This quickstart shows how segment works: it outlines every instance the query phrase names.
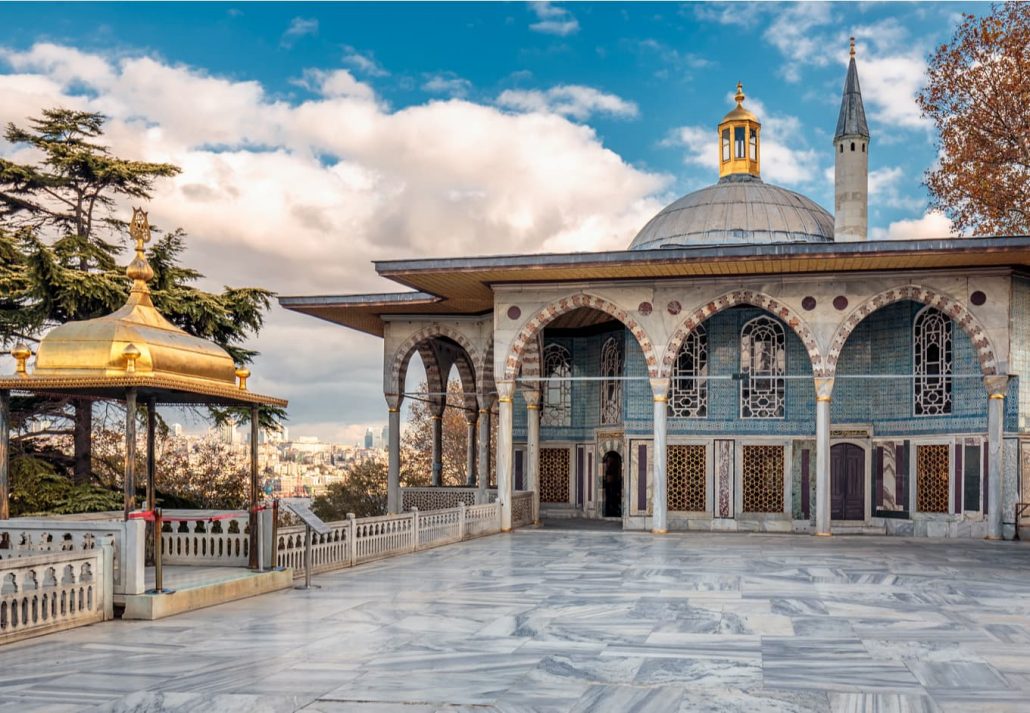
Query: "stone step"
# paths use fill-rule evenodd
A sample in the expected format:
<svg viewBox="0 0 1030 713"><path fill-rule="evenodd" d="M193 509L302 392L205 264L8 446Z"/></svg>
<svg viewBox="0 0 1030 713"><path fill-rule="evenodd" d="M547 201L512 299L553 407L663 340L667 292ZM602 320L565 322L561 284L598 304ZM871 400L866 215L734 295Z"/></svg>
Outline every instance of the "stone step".
<svg viewBox="0 0 1030 713"><path fill-rule="evenodd" d="M882 536L886 535L886 526L878 526L863 524L837 524L831 526L831 533L834 535L873 535Z"/></svg>

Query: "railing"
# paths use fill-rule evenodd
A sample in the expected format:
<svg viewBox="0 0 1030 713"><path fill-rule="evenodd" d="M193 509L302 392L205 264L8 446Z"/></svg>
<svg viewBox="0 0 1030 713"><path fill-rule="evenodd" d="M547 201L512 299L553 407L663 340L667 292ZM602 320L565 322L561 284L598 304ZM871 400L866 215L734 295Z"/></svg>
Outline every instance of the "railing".
<svg viewBox="0 0 1030 713"><path fill-rule="evenodd" d="M246 514L236 517L217 519L218 513L208 520L200 519L187 511L165 511L164 516L166 520L162 529L162 550L164 563L168 565L192 565L247 566L249 557L249 519Z"/></svg>
<svg viewBox="0 0 1030 713"><path fill-rule="evenodd" d="M474 487L458 487L442 486L440 487L410 487L401 489L401 498L402 510L406 512L416 508L423 512L443 509L454 508L462 504L469 506L494 502L497 498L497 489L481 491ZM486 495L485 501L480 500L482 491Z"/></svg>
<svg viewBox="0 0 1030 713"><path fill-rule="evenodd" d="M501 526L501 507L498 502L468 506L462 504L454 508L424 512L414 509L409 513L368 518L342 520L329 523L329 535L312 534L312 572L323 572L500 532ZM298 578L303 576L306 529L302 526L280 527L276 539L276 565L284 567L291 567ZM532 492L518 492L513 501L513 527L523 526L532 523Z"/></svg>
<svg viewBox="0 0 1030 713"><path fill-rule="evenodd" d="M52 551L24 555L11 551L0 561L0 643L6 643L59 630L95 623L113 618L113 539L109 535L87 549Z"/></svg>
<svg viewBox="0 0 1030 713"><path fill-rule="evenodd" d="M0 557L31 555L35 553L66 552L88 552L96 549L102 537L110 537L113 543L113 591L117 594L138 594L145 590L144 552L145 544L145 523L138 520L123 521L121 513L98 514L79 520L56 518L17 518L0 522Z"/></svg>

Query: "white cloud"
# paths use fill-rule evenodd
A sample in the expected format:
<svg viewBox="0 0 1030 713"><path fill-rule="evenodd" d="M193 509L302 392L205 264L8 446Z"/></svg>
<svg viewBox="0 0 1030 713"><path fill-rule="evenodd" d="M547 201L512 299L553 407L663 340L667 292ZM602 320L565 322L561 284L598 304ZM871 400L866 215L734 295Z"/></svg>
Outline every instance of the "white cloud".
<svg viewBox="0 0 1030 713"><path fill-rule="evenodd" d="M907 53L864 57L860 60L859 72L864 104L873 119L885 127L911 129L926 129L931 125L922 115L915 98L926 75L926 64L923 52L917 48Z"/></svg>
<svg viewBox="0 0 1030 713"><path fill-rule="evenodd" d="M423 90L431 93L440 94L452 97L464 98L472 90L472 83L468 80L456 75L452 72L442 72L436 74L427 76L422 86Z"/></svg>
<svg viewBox="0 0 1030 713"><path fill-rule="evenodd" d="M374 77L379 77L388 76L389 72L379 64L371 54L364 54L350 46L345 46L342 61L344 64L364 74Z"/></svg>
<svg viewBox="0 0 1030 713"><path fill-rule="evenodd" d="M304 72L303 78L296 83L324 97L354 97L366 99L375 99L375 91L370 85L359 81L347 70L340 69L334 70L309 69Z"/></svg>
<svg viewBox="0 0 1030 713"><path fill-rule="evenodd" d="M746 28L750 28L755 26L771 4L763 2L699 2L691 5L695 17L700 20L726 25L734 25Z"/></svg>
<svg viewBox="0 0 1030 713"><path fill-rule="evenodd" d="M934 211L926 211L920 218L899 220L889 224L888 228L873 228L871 232L871 240L901 240L947 238L955 235L952 223L944 214Z"/></svg>
<svg viewBox="0 0 1030 713"><path fill-rule="evenodd" d="M595 114L602 114L624 119L635 118L638 114L638 107L634 102L623 99L615 95L602 92L594 88L580 85L560 85L544 91L538 90L506 90L496 99L499 105L519 111L552 113L584 120Z"/></svg>
<svg viewBox="0 0 1030 713"><path fill-rule="evenodd" d="M575 17L566 9L547 1L530 2L530 7L537 17L538 21L530 25L530 29L537 32L561 36L565 36L576 33L579 29L579 24Z"/></svg>
<svg viewBox="0 0 1030 713"><path fill-rule="evenodd" d="M765 39L779 50L788 60L783 69L784 78L790 82L798 82L801 77L801 67L806 64L825 66L829 61L823 39L814 29L831 21L831 4L822 2L811 2L777 6L775 18L764 34Z"/></svg>
<svg viewBox="0 0 1030 713"><path fill-rule="evenodd" d="M319 23L317 19L311 18L293 17L289 26L282 36L281 45L285 47L289 47L297 40L305 36L317 34L319 29Z"/></svg>
<svg viewBox="0 0 1030 713"><path fill-rule="evenodd" d="M368 261L383 258L622 248L661 205L656 198L671 179L635 168L603 145L593 129L553 113L513 113L463 100L432 101L393 111L376 99L372 88L340 69L305 75L319 94L297 104L272 97L259 82L236 81L144 56L113 58L49 44L3 55L17 74L0 74L0 121L21 123L45 107L57 105L105 112L110 118L106 140L119 155L181 165L182 175L158 182L149 209L155 224L169 229L180 225L189 232L187 262L208 274L207 287L257 284L284 294L324 294L405 289L377 277ZM264 352L254 367L254 388L291 398L292 428L319 423L357 424L382 420L381 341L275 308L254 347ZM11 155L13 148L0 141L0 155Z"/></svg>

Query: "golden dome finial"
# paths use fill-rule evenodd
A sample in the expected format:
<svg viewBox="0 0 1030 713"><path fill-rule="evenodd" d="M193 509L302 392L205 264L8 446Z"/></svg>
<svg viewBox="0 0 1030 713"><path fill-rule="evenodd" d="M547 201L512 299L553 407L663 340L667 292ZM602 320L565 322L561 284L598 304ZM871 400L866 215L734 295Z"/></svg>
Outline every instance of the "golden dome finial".
<svg viewBox="0 0 1030 713"><path fill-rule="evenodd" d="M234 371L238 379L238 389L242 391L247 391L247 380L251 374L250 370L241 366Z"/></svg>
<svg viewBox="0 0 1030 713"><path fill-rule="evenodd" d="M746 98L742 88L742 82L738 81L737 87L737 91L735 97L734 97L738 107L742 107L742 105L745 99Z"/></svg>
<svg viewBox="0 0 1030 713"><path fill-rule="evenodd" d="M856 54L855 45L855 38L853 35L850 39L850 58L854 58Z"/></svg>
<svg viewBox="0 0 1030 713"><path fill-rule="evenodd" d="M132 218L129 225L130 236L135 242L135 256L127 268L127 274L134 282L131 292L149 292L146 285L154 276L153 270L146 259L143 245L151 240L151 233L147 213L140 208L134 208Z"/></svg>
<svg viewBox="0 0 1030 713"><path fill-rule="evenodd" d="M125 369L126 373L131 374L135 373L136 369L136 363L142 355L142 353L134 344L130 343L123 349L122 353L126 360L126 364Z"/></svg>
<svg viewBox="0 0 1030 713"><path fill-rule="evenodd" d="M21 376L25 376L27 373L26 364L32 353L28 346L23 342L18 342L10 352L16 361L16 373Z"/></svg>

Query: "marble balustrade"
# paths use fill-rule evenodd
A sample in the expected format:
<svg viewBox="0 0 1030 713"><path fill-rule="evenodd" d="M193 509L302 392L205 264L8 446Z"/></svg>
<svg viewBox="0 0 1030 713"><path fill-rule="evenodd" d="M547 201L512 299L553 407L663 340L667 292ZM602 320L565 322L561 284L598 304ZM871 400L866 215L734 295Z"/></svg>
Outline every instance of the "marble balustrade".
<svg viewBox="0 0 1030 713"><path fill-rule="evenodd" d="M170 565L188 565L247 566L249 555L249 535L248 516L244 514L230 519L212 520L165 521L162 530L162 550L164 563Z"/></svg>
<svg viewBox="0 0 1030 713"><path fill-rule="evenodd" d="M487 500L483 501L482 491L475 487L408 487L401 490L402 511L408 512L415 508L423 511L453 508L463 503L466 507L495 501L497 497L496 489L485 491Z"/></svg>
<svg viewBox="0 0 1030 713"><path fill-rule="evenodd" d="M52 632L112 619L114 587L114 539L110 536L103 536L88 548L34 552L10 550L0 560L0 643L7 643Z"/></svg>
<svg viewBox="0 0 1030 713"><path fill-rule="evenodd" d="M330 532L324 535L312 532L311 572L316 573L349 567L353 565L440 546L500 532L500 504L494 502L466 507L463 503L457 507L423 512L417 509L401 514L329 522ZM303 577L306 530L304 526L279 527L276 537L276 565L291 568L297 578ZM515 497L516 527L532 523L532 492L518 492Z"/></svg>
<svg viewBox="0 0 1030 713"><path fill-rule="evenodd" d="M141 520L124 521L120 513L98 513L86 519L76 520L60 518L14 518L0 522L0 556L53 552L78 552L95 550L103 537L111 538L113 550L113 585L115 594L140 594L146 589L144 561L146 524Z"/></svg>

